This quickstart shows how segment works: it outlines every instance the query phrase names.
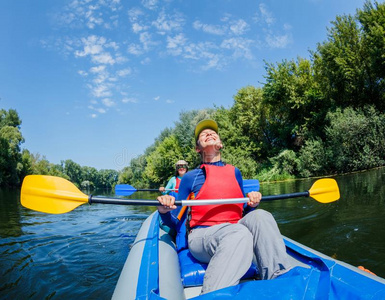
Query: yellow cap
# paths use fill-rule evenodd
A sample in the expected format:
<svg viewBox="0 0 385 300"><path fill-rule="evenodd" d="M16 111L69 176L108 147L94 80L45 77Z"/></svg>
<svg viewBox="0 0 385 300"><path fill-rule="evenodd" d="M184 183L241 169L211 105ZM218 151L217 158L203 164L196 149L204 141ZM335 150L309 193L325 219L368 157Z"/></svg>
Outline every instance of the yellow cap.
<svg viewBox="0 0 385 300"><path fill-rule="evenodd" d="M215 121L210 119L205 119L207 120L203 120L198 123L195 128L195 140L198 140L199 135L203 130L207 129L211 129L218 133L218 125Z"/></svg>

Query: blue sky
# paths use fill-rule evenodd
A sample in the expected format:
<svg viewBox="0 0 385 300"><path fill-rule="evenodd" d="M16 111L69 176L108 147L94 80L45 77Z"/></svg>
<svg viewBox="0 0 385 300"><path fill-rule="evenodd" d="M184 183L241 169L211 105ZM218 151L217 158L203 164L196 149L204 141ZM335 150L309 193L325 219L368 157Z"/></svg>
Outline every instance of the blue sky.
<svg viewBox="0 0 385 300"><path fill-rule="evenodd" d="M365 1L351 0L271 0L267 1L249 0L129 0L38 0L1 0L0 5L0 108L16 109L23 123L21 129L25 142L21 147L44 156L53 164L69 158L83 166L92 166L98 169L120 169L129 164L130 159L143 153L165 127L173 127L181 111L219 106L230 107L238 90L248 85L261 86L264 82L264 61L274 63L309 56L309 50L315 50L317 43L326 40L327 28L337 15L354 14L357 8L362 8Z"/></svg>

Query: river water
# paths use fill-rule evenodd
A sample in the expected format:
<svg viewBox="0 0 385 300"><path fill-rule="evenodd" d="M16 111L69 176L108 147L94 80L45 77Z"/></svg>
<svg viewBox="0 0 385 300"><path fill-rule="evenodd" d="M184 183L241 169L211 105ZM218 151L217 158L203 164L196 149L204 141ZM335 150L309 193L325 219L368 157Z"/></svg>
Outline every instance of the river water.
<svg viewBox="0 0 385 300"><path fill-rule="evenodd" d="M13 190L0 190L0 299L110 299L121 270L130 248L143 221L155 209L150 207L105 205L101 204L83 205L68 213L59 215L39 213L20 206L19 191ZM335 177L340 188L341 199L334 203L322 204L310 198L300 198L261 203L260 207L273 213L283 234L323 253L356 266L363 265L381 277L385 277L385 167L364 172ZM261 192L266 195L307 191L316 179L307 179L277 183L261 183ZM156 194L136 192L131 198L143 199L156 197Z"/></svg>

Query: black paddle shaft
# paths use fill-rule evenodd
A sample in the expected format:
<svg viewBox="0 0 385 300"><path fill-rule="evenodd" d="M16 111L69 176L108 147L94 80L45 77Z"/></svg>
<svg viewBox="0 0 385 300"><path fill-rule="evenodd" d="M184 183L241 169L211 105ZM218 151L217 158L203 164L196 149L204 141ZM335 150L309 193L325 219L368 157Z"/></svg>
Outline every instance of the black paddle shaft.
<svg viewBox="0 0 385 300"><path fill-rule="evenodd" d="M301 192L285 194L278 195L262 196L262 201L270 201L275 200L292 198L303 197L309 197L310 195L309 191L305 191L307 192Z"/></svg>
<svg viewBox="0 0 385 300"><path fill-rule="evenodd" d="M100 197L94 197L90 194L88 202L90 204L96 203L107 204L128 205L134 205L153 206L157 206L161 205L157 200L153 200L139 199L141 200L135 199L120 199L116 198Z"/></svg>

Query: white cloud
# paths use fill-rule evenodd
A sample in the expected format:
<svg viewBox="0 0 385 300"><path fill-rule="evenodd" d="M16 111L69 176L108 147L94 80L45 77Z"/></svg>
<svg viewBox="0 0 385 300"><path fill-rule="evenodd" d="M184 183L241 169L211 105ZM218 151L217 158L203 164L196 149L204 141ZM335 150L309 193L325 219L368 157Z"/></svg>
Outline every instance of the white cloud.
<svg viewBox="0 0 385 300"><path fill-rule="evenodd" d="M222 42L221 47L226 49L233 50L233 58L242 58L251 59L253 58L251 48L252 43L253 45L253 40L242 38L229 38L231 39L227 39Z"/></svg>
<svg viewBox="0 0 385 300"><path fill-rule="evenodd" d="M109 88L107 84L99 84L99 85L92 87L91 86L93 96L98 97L96 98L101 98L108 97L112 96L112 93Z"/></svg>
<svg viewBox="0 0 385 300"><path fill-rule="evenodd" d="M80 57L82 57L90 55L95 55L101 53L103 50L103 46L107 40L103 37L98 37L94 35L92 35L86 38L82 38L81 41L83 44L83 51L75 51L75 56Z"/></svg>
<svg viewBox="0 0 385 300"><path fill-rule="evenodd" d="M99 26L106 28L111 28L117 25L116 19L116 15L122 8L119 0L101 0L95 1L91 4L91 0L74 0L67 5L64 6L60 13L54 16L56 22L57 22L61 25L68 26L72 28L85 28L92 30Z"/></svg>
<svg viewBox="0 0 385 300"><path fill-rule="evenodd" d="M203 70L207 70L215 68L217 69L221 69L222 65L220 63L220 57L217 55L212 55L208 61L202 68Z"/></svg>
<svg viewBox="0 0 385 300"><path fill-rule="evenodd" d="M176 31L178 31L182 29L184 23L184 19L181 14L177 13L176 13L172 15L168 15L163 11L161 11L158 16L156 20L152 22L152 25L157 29L159 34L165 34L165 32Z"/></svg>
<svg viewBox="0 0 385 300"><path fill-rule="evenodd" d="M195 21L193 24L193 28L197 30L201 30L206 33L217 35L224 35L226 30L227 29L223 26L215 25L204 24L199 21Z"/></svg>
<svg viewBox="0 0 385 300"><path fill-rule="evenodd" d="M97 76L92 79L92 82L97 85L104 83L108 78L108 73L106 72L102 73L101 73L97 75Z"/></svg>
<svg viewBox="0 0 385 300"><path fill-rule="evenodd" d="M276 21L272 13L268 8L267 5L263 3L259 5L259 11L256 15L254 19L263 29L263 31L265 34L264 41L268 47L273 48L284 48L292 42L291 34L290 32L292 28L291 24L285 23L282 25L283 29L287 34L282 34L276 29L277 25L275 25Z"/></svg>
<svg viewBox="0 0 385 300"><path fill-rule="evenodd" d="M140 45L136 44L130 44L128 47L127 52L130 54L136 55L138 56L144 53L144 52L141 47Z"/></svg>
<svg viewBox="0 0 385 300"><path fill-rule="evenodd" d="M158 4L158 0L142 0L142 3L145 8L152 10L156 9Z"/></svg>
<svg viewBox="0 0 385 300"><path fill-rule="evenodd" d="M168 49L168 53L169 53L175 56L179 56L187 60L192 60L200 64L202 70L207 70L212 68L221 69L225 61L221 59L222 55L220 52L220 48L214 44L210 42L201 42L199 43L187 43L182 47L177 47L173 44L175 47Z"/></svg>
<svg viewBox="0 0 385 300"><path fill-rule="evenodd" d="M283 25L284 30L288 31L292 29L292 26L290 24L286 23Z"/></svg>
<svg viewBox="0 0 385 300"><path fill-rule="evenodd" d="M240 20L233 22L230 27L230 31L236 35L241 35L245 34L245 32L249 29L249 25L243 20L241 18Z"/></svg>
<svg viewBox="0 0 385 300"><path fill-rule="evenodd" d="M150 50L151 47L156 45L157 43L152 40L152 35L148 32L142 32L144 33L140 33L139 39L142 44L143 50L147 51L146 52Z"/></svg>
<svg viewBox="0 0 385 300"><path fill-rule="evenodd" d="M95 110L98 112L103 114L107 112L104 108L96 108Z"/></svg>
<svg viewBox="0 0 385 300"><path fill-rule="evenodd" d="M88 76L88 73L87 72L83 70L80 70L79 69L78 74L84 77Z"/></svg>
<svg viewBox="0 0 385 300"><path fill-rule="evenodd" d="M111 64L111 65L115 64L116 61L113 58L109 53L106 52L101 54L92 56L92 60L94 63L101 64Z"/></svg>
<svg viewBox="0 0 385 300"><path fill-rule="evenodd" d="M140 62L142 65L147 65L151 63L151 59L148 57L147 57Z"/></svg>
<svg viewBox="0 0 385 300"><path fill-rule="evenodd" d="M102 17L101 18L102 14L101 12L96 12L96 10L100 7L96 6L90 6L92 5L88 6L89 10L85 12L86 24L89 29L94 29L96 25L102 25L104 21Z"/></svg>
<svg viewBox="0 0 385 300"><path fill-rule="evenodd" d="M122 102L125 103L138 103L138 100L136 98L132 98L126 97L122 99Z"/></svg>
<svg viewBox="0 0 385 300"><path fill-rule="evenodd" d="M205 66L204 65L203 69L207 70L209 64L210 68L213 66L215 61L219 62L220 58L219 60L220 53L217 51L220 50L216 45L210 42L201 42L196 44L195 43L191 43L185 46L184 49L183 57L187 59L191 59L202 62ZM210 63L205 63L210 60Z"/></svg>
<svg viewBox="0 0 385 300"><path fill-rule="evenodd" d="M138 33L142 31L144 31L148 29L148 26L143 26L138 23L133 23L132 26L132 30L134 33Z"/></svg>
<svg viewBox="0 0 385 300"><path fill-rule="evenodd" d="M174 100L168 99L166 101L167 104L171 104L175 102Z"/></svg>
<svg viewBox="0 0 385 300"><path fill-rule="evenodd" d="M266 36L266 42L270 48L285 48L291 41L291 39L289 35L274 35L270 34Z"/></svg>
<svg viewBox="0 0 385 300"><path fill-rule="evenodd" d="M138 21L140 17L144 15L143 11L141 9L137 8L133 8L128 11L129 20L133 23Z"/></svg>
<svg viewBox="0 0 385 300"><path fill-rule="evenodd" d="M155 99L153 100L158 101L160 98L160 96L157 96L153 98Z"/></svg>
<svg viewBox="0 0 385 300"><path fill-rule="evenodd" d="M183 46L185 45L187 40L182 33L179 34L173 37L167 37L167 45L168 53L169 53L173 55L178 55L182 54L183 50Z"/></svg>
<svg viewBox="0 0 385 300"><path fill-rule="evenodd" d="M102 108L97 108L92 105L89 105L88 108L97 112L103 114L107 112L106 109Z"/></svg>
<svg viewBox="0 0 385 300"><path fill-rule="evenodd" d="M105 46L107 48L111 48L115 50L116 52L119 48L119 47L117 43L115 42L108 42L110 43L106 43Z"/></svg>
<svg viewBox="0 0 385 300"><path fill-rule="evenodd" d="M101 100L103 101L102 102L105 106L110 107L115 105L115 102L113 101L109 98L105 98Z"/></svg>
<svg viewBox="0 0 385 300"><path fill-rule="evenodd" d="M107 48L111 49L112 51L116 51L120 48L116 42L108 42L107 44L107 39L104 37L99 37L95 35L92 35L85 38L81 38L82 50L76 50L74 53L75 57L83 57L90 56L92 62L96 64L108 64L113 65L119 61L123 61L126 59L119 54L114 55L118 58L114 59L113 54L105 50Z"/></svg>
<svg viewBox="0 0 385 300"><path fill-rule="evenodd" d="M100 73L104 71L105 71L106 67L105 65L101 65L99 66L90 68L90 72L93 73Z"/></svg>
<svg viewBox="0 0 385 300"><path fill-rule="evenodd" d="M275 19L273 16L273 15L268 9L266 5L262 3L262 4L259 5L259 13L256 14L255 20L258 22L266 23L268 25L273 25L271 24L275 23Z"/></svg>
<svg viewBox="0 0 385 300"><path fill-rule="evenodd" d="M127 68L117 71L117 75L120 77L124 77L130 74L132 73L130 72L132 72L130 68Z"/></svg>

